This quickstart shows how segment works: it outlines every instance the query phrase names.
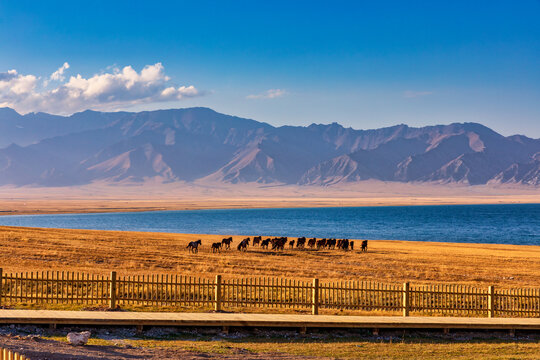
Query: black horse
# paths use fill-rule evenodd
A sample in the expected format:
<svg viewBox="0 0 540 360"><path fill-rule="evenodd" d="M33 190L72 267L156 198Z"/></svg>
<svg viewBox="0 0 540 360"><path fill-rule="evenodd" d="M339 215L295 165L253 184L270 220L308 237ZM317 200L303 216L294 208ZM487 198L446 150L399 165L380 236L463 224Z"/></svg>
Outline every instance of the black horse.
<svg viewBox="0 0 540 360"><path fill-rule="evenodd" d="M327 248L330 249L335 249L337 241L335 238L331 238L333 239L328 239L326 243Z"/></svg>
<svg viewBox="0 0 540 360"><path fill-rule="evenodd" d="M191 242L190 242L186 248L192 253L198 253L198 248L201 244L202 242L199 238L199 240Z"/></svg>
<svg viewBox="0 0 540 360"><path fill-rule="evenodd" d="M272 250L284 250L285 245L287 242L287 237L281 237L279 238L274 238L271 240L272 246Z"/></svg>
<svg viewBox="0 0 540 360"><path fill-rule="evenodd" d="M215 242L214 244L213 242L211 249L213 253L218 252L220 252L222 247L222 243L220 242Z"/></svg>
<svg viewBox="0 0 540 360"><path fill-rule="evenodd" d="M237 247L237 250L242 251L247 251L247 247L249 246L250 238L246 238L240 242Z"/></svg>
<svg viewBox="0 0 540 360"><path fill-rule="evenodd" d="M326 246L327 241L326 238L325 238L318 240L316 244L316 246L318 250L322 248L325 248Z"/></svg>
<svg viewBox="0 0 540 360"><path fill-rule="evenodd" d="M225 249L229 250L230 248L230 244L231 244L233 240L232 237L228 237L230 238L226 238L222 239L222 242L221 242Z"/></svg>
<svg viewBox="0 0 540 360"><path fill-rule="evenodd" d="M361 246L361 251L363 252L367 252L368 246L368 240L363 240Z"/></svg>
<svg viewBox="0 0 540 360"><path fill-rule="evenodd" d="M268 249L269 243L270 245L271 239L269 238L266 239L261 241L261 248L266 249Z"/></svg>
<svg viewBox="0 0 540 360"><path fill-rule="evenodd" d="M349 250L349 239L342 239L341 244L338 248L346 251Z"/></svg>
<svg viewBox="0 0 540 360"><path fill-rule="evenodd" d="M252 245L255 246L255 245L259 245L262 240L262 236L255 236L253 239Z"/></svg>

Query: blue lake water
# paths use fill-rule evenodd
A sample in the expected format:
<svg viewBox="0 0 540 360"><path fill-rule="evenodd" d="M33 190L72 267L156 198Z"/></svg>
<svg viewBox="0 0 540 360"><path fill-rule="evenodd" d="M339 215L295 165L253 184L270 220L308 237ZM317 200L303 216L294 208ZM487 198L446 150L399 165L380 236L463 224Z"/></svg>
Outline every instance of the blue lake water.
<svg viewBox="0 0 540 360"><path fill-rule="evenodd" d="M0 216L0 225L57 228L193 233L249 235L327 237L359 239L389 239L452 242L518 244L540 245L540 204L521 204L517 205L474 205L363 207L323 208L245 209L178 211L83 214L27 215Z"/></svg>

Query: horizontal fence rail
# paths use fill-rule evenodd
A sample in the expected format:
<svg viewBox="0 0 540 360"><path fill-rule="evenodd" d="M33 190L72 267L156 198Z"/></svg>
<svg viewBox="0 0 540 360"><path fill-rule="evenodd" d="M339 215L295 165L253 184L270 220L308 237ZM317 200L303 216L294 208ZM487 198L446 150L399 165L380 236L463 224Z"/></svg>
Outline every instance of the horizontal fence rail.
<svg viewBox="0 0 540 360"><path fill-rule="evenodd" d="M220 274L213 279L175 275L152 275L118 276L114 271L108 276L69 272L42 272L4 273L0 268L0 304L76 304L94 306L107 306L111 308L130 305L153 307L168 306L193 309L200 308L220 311L226 308L267 308L302 310L318 314L320 309L337 310L398 312L407 317L411 313L422 315L478 316L497 317L540 317L540 289L498 289L493 286L483 289L470 286L442 284L437 285L389 284L361 281L326 282L315 279L309 281L275 278L257 278L223 279Z"/></svg>

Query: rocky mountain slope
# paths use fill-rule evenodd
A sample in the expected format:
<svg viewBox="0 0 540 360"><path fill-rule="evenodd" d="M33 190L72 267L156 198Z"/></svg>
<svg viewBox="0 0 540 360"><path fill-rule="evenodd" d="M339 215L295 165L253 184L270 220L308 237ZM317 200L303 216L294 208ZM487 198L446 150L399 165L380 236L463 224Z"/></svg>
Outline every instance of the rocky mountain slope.
<svg viewBox="0 0 540 360"><path fill-rule="evenodd" d="M540 185L540 140L520 135L505 137L480 124L470 123L433 126L414 128L402 125L372 130L358 130L343 127L339 124L274 127L268 124L218 113L208 108L193 108L132 113L126 112L107 113L86 111L66 117L40 113L21 115L8 108L1 108L0 113L0 184L51 186L81 185L93 182L198 181L237 183L255 182L312 185L327 185L373 179L386 181L478 184L495 183L513 183Z"/></svg>

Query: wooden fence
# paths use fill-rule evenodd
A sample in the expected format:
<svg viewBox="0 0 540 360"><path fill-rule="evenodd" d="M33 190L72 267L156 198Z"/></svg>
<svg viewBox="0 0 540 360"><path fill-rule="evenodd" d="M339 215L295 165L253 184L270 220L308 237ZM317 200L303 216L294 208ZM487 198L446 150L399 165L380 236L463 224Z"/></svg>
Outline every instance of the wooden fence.
<svg viewBox="0 0 540 360"><path fill-rule="evenodd" d="M498 289L493 286L484 289L461 285L439 285L385 284L361 281L324 282L317 279L311 281L271 278L256 278L224 279L219 275L212 279L174 275L117 276L116 272L111 272L110 276L93 275L69 272L49 272L3 273L0 268L0 304L70 304L105 305L113 308L127 305L150 306L168 306L190 308L212 308L217 311L233 308L269 308L311 310L312 314L318 314L320 309L333 309L392 312L407 316L411 313L422 315L477 316L500 317L540 317L540 289Z"/></svg>
<svg viewBox="0 0 540 360"><path fill-rule="evenodd" d="M0 348L0 360L30 360L30 359L20 354L4 348Z"/></svg>

